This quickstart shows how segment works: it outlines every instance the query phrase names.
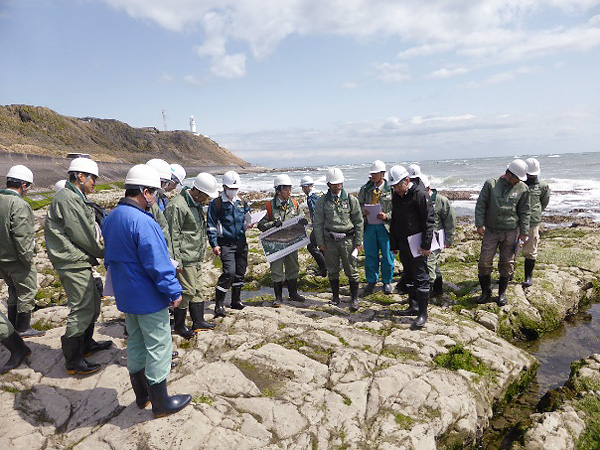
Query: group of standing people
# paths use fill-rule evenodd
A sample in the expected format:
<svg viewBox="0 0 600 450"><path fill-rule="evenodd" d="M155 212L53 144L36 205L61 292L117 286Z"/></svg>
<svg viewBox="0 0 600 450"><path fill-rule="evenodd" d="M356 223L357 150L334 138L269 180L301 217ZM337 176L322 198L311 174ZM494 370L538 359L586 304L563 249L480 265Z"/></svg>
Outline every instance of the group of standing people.
<svg viewBox="0 0 600 450"><path fill-rule="evenodd" d="M69 312L61 341L67 374L87 375L98 371L101 366L86 359L90 354L111 348L113 342L93 340L95 324L99 314L103 287L95 268L103 257L107 273L106 280L126 321L128 369L137 404L141 409L151 403L155 417L173 413L190 404L190 395L168 396L166 382L173 357L171 331L189 340L197 332L214 329L215 325L205 320L202 273L207 241L222 263L222 272L216 284L214 318L226 317L225 296L231 288L231 309L244 309L241 295L248 258L247 229L252 227L249 203L238 195L241 184L240 176L232 170L223 175L221 193L218 181L209 173L199 173L188 187L182 184L187 175L184 168L157 158L130 168L125 179L125 194L110 215L86 198L94 189L99 172L97 163L88 158L76 158L69 164L67 180L57 183L57 193L49 207L44 227L47 253L67 295ZM420 329L426 324L429 298L443 292L442 276L436 261L442 248L452 245L455 227L455 214L448 199L431 187L428 179L417 165L392 167L388 172L383 161L373 161L367 182L356 197L344 190L344 175L338 167L326 171L327 193L316 193L312 177L304 176L300 183L306 198L312 227L308 249L317 263L316 276L328 276L334 305L340 305L340 272L342 267L349 281L349 311L358 311L359 285L358 256L364 245L366 283L361 296L372 294L381 278L383 294L393 293L394 256L398 253L404 272L395 289L408 294L408 308L398 314L416 317L413 326ZM500 248L498 305L506 305L506 288L513 274L516 254L521 244L525 258L525 287L531 286L540 233L541 214L548 203L550 192L546 183L539 181L540 163L533 158L511 162L503 176L486 181L477 201L475 216L477 230L483 237L478 273L483 294L476 300L483 304L491 299L491 277L493 256ZM10 352L9 360L0 368L0 374L18 366L32 353L23 339L45 334L30 327L37 288L33 210L23 198L33 183L33 172L19 164L8 171L6 189L0 189L0 275L8 286L8 318L0 313L0 341ZM284 173L274 178L274 197L266 203L264 216L256 226L264 232L302 214L302 207L292 195L292 180ZM306 300L298 291L299 264L297 250L270 263L274 292L273 307L282 305L284 284L292 301L299 302ZM168 201L165 194L180 185L182 190ZM417 246L411 250L408 239L416 239ZM431 251L434 240L439 242L438 248ZM191 319L191 327L187 326L187 310ZM169 311L174 315L171 328Z"/></svg>

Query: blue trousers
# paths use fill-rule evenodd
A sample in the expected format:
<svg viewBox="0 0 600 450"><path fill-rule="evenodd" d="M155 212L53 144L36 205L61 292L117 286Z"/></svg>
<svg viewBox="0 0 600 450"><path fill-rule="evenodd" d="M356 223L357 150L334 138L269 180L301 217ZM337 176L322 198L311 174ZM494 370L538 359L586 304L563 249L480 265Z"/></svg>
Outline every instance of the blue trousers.
<svg viewBox="0 0 600 450"><path fill-rule="evenodd" d="M363 237L365 258L365 269L366 281L369 283L376 283L379 278L380 264L381 266L382 283L392 283L394 267L394 256L390 250L390 243L389 234L383 224L372 225L366 224Z"/></svg>

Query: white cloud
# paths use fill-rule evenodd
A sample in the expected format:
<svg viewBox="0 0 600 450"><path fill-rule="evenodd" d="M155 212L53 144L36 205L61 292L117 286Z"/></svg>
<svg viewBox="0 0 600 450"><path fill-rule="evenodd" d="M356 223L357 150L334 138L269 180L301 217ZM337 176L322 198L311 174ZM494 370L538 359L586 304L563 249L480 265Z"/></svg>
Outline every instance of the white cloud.
<svg viewBox="0 0 600 450"><path fill-rule="evenodd" d="M363 41L394 37L409 46L397 53L401 60L451 53L467 58L472 66L522 61L555 53L589 50L600 45L600 16L586 17L600 5L600 0L429 0L425 2L413 2L390 0L206 0L102 0L118 10L123 10L132 17L152 22L165 29L177 32L200 31L204 37L204 42L198 46L198 54L211 58L213 74L226 77L244 76L247 53L258 59L268 56L290 35L311 36L341 36ZM540 28L538 18L546 14L557 16L566 15L574 25L549 29ZM406 79L406 73L385 67L379 78L387 82L398 82ZM449 69L442 69L431 74L435 78L460 74ZM232 55L228 49L232 42L246 46L247 50L238 50Z"/></svg>
<svg viewBox="0 0 600 450"><path fill-rule="evenodd" d="M472 88L480 88L484 86L500 84L512 81L521 76L534 74L541 73L542 69L538 67L532 67L524 66L516 69L502 72L494 74L488 77L480 82L474 82L466 83L461 87Z"/></svg>
<svg viewBox="0 0 600 450"><path fill-rule="evenodd" d="M359 87L357 83L353 82L345 82L341 84L342 89L353 90L351 89L356 89Z"/></svg>
<svg viewBox="0 0 600 450"><path fill-rule="evenodd" d="M206 80L201 79L197 77L194 75L187 75L185 76L184 77L184 81L188 83L196 86L200 86L206 83Z"/></svg>
<svg viewBox="0 0 600 450"><path fill-rule="evenodd" d="M381 80L385 82L391 82L393 83L405 81L411 78L408 72L408 65L403 63L397 63L393 64L389 63L381 63L376 65L376 69L379 74L378 77Z"/></svg>
<svg viewBox="0 0 600 450"><path fill-rule="evenodd" d="M466 74L470 71L464 67L456 67L458 68L449 69L445 68L434 71L429 75L430 78L443 79Z"/></svg>

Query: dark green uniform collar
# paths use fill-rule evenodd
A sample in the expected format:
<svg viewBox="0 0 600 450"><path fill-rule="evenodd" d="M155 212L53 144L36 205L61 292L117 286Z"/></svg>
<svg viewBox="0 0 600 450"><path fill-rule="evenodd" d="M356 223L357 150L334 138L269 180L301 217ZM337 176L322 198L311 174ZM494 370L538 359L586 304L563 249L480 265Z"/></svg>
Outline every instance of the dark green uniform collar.
<svg viewBox="0 0 600 450"><path fill-rule="evenodd" d="M11 189L0 189L0 194L8 195L12 195L23 198L22 197L19 193Z"/></svg>
<svg viewBox="0 0 600 450"><path fill-rule="evenodd" d="M70 190L76 193L86 201L87 201L87 198L83 191L69 181L67 181L65 185L65 188Z"/></svg>
<svg viewBox="0 0 600 450"><path fill-rule="evenodd" d="M345 190L346 189L342 189L341 193L340 191L339 199L342 201L344 201L348 199L348 195ZM325 201L333 201L333 195L331 192L331 190L328 190Z"/></svg>
<svg viewBox="0 0 600 450"><path fill-rule="evenodd" d="M183 196L187 203L189 207L198 207L199 205L194 201L189 192L190 187L184 187L181 192L182 197Z"/></svg>

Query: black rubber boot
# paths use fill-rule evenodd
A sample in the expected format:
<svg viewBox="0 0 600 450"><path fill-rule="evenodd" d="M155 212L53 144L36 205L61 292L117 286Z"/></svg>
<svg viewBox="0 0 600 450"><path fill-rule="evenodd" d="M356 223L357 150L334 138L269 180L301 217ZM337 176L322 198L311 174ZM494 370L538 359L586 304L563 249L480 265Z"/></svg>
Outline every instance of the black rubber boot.
<svg viewBox="0 0 600 450"><path fill-rule="evenodd" d="M32 354L31 350L24 342L21 336L17 332L13 332L10 336L2 340L1 343L10 351L10 356L8 360L0 369L0 373L4 373L21 365L24 361L27 358Z"/></svg>
<svg viewBox="0 0 600 450"><path fill-rule="evenodd" d="M17 325L14 329L24 338L33 337L37 337L45 335L45 332L36 330L31 327L31 312L24 313L17 313Z"/></svg>
<svg viewBox="0 0 600 450"><path fill-rule="evenodd" d="M366 286L363 289L361 293L361 297L364 297L369 295L372 294L376 285L376 283L374 282L368 282Z"/></svg>
<svg viewBox="0 0 600 450"><path fill-rule="evenodd" d="M490 301L492 296L491 285L491 275L480 275L479 280L482 292L480 296L476 300L477 303L482 304L486 303Z"/></svg>
<svg viewBox="0 0 600 450"><path fill-rule="evenodd" d="M187 394L179 395L169 396L167 390L167 383L165 379L162 382L152 385L148 383L148 391L153 413L155 418L162 417L179 411L189 404L191 401L192 396Z"/></svg>
<svg viewBox="0 0 600 450"><path fill-rule="evenodd" d="M276 308L281 306L283 302L283 282L275 282L273 283L274 293L274 299L271 304L271 306Z"/></svg>
<svg viewBox="0 0 600 450"><path fill-rule="evenodd" d="M524 288L532 286L532 275L534 268L535 264L535 260L526 258L524 264L524 274L525 280L522 284L523 289Z"/></svg>
<svg viewBox="0 0 600 450"><path fill-rule="evenodd" d="M189 312L193 322L191 327L192 331L196 332L209 330L213 330L215 327L215 325L207 322L204 318L204 302L199 302L195 303L189 303Z"/></svg>
<svg viewBox="0 0 600 450"><path fill-rule="evenodd" d="M287 285L289 297L290 301L303 302L306 300L304 296L298 294L298 288L297 279L290 279L285 281Z"/></svg>
<svg viewBox="0 0 600 450"><path fill-rule="evenodd" d="M224 306L224 302L226 294L226 291L223 291L219 289L216 289L215 303L214 314L214 318L225 317L226 317L226 314Z"/></svg>
<svg viewBox="0 0 600 450"><path fill-rule="evenodd" d="M339 279L334 280L330 279L330 285L332 293L332 300L329 302L333 305L339 305L340 301L339 290L340 285L339 283Z"/></svg>
<svg viewBox="0 0 600 450"><path fill-rule="evenodd" d="M322 253L317 247L307 246L309 252L315 260L318 266L318 270L315 274L316 276L323 277L327 276L327 272L326 267L324 255Z"/></svg>
<svg viewBox="0 0 600 450"><path fill-rule="evenodd" d="M350 280L349 281L350 290L351 294L351 298L350 302L349 309L351 312L355 312L359 310L358 301L358 297L359 285L358 281Z"/></svg>
<svg viewBox="0 0 600 450"><path fill-rule="evenodd" d="M174 329L173 327L174 332L185 339L190 339L195 335L194 331L193 331L186 326L187 309L175 308L174 311Z"/></svg>
<svg viewBox="0 0 600 450"><path fill-rule="evenodd" d="M234 286L236 287L232 287L231 306L231 308L236 310L240 310L244 309L245 306L241 300L241 286Z"/></svg>
<svg viewBox="0 0 600 450"><path fill-rule="evenodd" d="M7 314L9 321L16 330L17 324L17 305L8 305L7 310Z"/></svg>
<svg viewBox="0 0 600 450"><path fill-rule="evenodd" d="M405 284L405 288L408 293L409 306L406 309L395 312L396 315L403 316L415 316L419 314L418 302L413 284L409 285Z"/></svg>
<svg viewBox="0 0 600 450"><path fill-rule="evenodd" d="M506 291L510 278L511 277L500 277L498 283L498 298L497 302L498 306L504 306L507 304Z"/></svg>
<svg viewBox="0 0 600 450"><path fill-rule="evenodd" d="M432 284L432 295L438 297L436 296L441 296L443 293L443 280L441 275L436 277Z"/></svg>
<svg viewBox="0 0 600 450"><path fill-rule="evenodd" d="M412 326L416 328L422 328L426 323L428 318L427 311L429 300L429 291L426 292L418 291L416 292L418 307L418 311L419 313L416 319L413 323Z"/></svg>
<svg viewBox="0 0 600 450"><path fill-rule="evenodd" d="M144 409L150 402L150 400L147 385L147 380L145 374L145 370L143 369L136 373L129 373L131 384L136 398L135 402L140 409Z"/></svg>
<svg viewBox="0 0 600 450"><path fill-rule="evenodd" d="M65 359L67 374L76 374L85 375L94 373L100 370L100 366L101 365L89 362L84 358L83 354L84 336L80 336L68 338L64 336L61 337L62 349Z"/></svg>
<svg viewBox="0 0 600 450"><path fill-rule="evenodd" d="M84 356L86 357L96 352L106 350L112 346L113 342L109 340L103 341L96 341L92 338L94 330L94 323L92 323L86 330L84 334Z"/></svg>

